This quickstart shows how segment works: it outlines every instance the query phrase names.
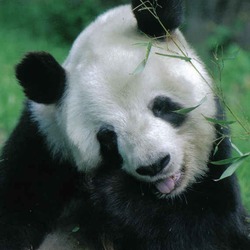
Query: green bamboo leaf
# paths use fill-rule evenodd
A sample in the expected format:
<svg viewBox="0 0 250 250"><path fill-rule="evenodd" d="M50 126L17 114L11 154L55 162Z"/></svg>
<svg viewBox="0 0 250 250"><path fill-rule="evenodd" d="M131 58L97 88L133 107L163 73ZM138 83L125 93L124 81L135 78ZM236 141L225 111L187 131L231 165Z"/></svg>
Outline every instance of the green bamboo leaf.
<svg viewBox="0 0 250 250"><path fill-rule="evenodd" d="M198 108L198 106L194 106L196 107L185 108L174 111L173 112L184 115L189 113L197 108Z"/></svg>
<svg viewBox="0 0 250 250"><path fill-rule="evenodd" d="M132 75L136 75L141 73L144 69L146 65L146 63L145 58L136 68L132 74Z"/></svg>
<svg viewBox="0 0 250 250"><path fill-rule="evenodd" d="M219 147L219 145L217 144L214 150L213 155L214 157L218 151Z"/></svg>
<svg viewBox="0 0 250 250"><path fill-rule="evenodd" d="M228 121L215 119L204 116L204 117L207 121L215 124L222 125L222 126L234 124L236 121Z"/></svg>
<svg viewBox="0 0 250 250"><path fill-rule="evenodd" d="M218 180L218 181L226 178L232 175L244 161L244 159L240 160L230 165L224 172Z"/></svg>
<svg viewBox="0 0 250 250"><path fill-rule="evenodd" d="M145 10L149 11L149 10L153 11L156 10L152 7L143 7L138 10L140 11L145 11Z"/></svg>
<svg viewBox="0 0 250 250"><path fill-rule="evenodd" d="M149 58L150 53L152 48L152 43L151 41L147 43L146 53L145 57L141 62L136 68L132 74L132 75L136 75L141 73L145 68L146 65ZM142 44L142 46L145 46L145 44Z"/></svg>
<svg viewBox="0 0 250 250"><path fill-rule="evenodd" d="M215 165L220 165L231 164L224 172L219 179L218 179L214 181L219 181L228 177L232 175L239 167L245 160L246 158L250 156L250 152L238 157L229 158L224 160L210 162Z"/></svg>
<svg viewBox="0 0 250 250"><path fill-rule="evenodd" d="M215 161L210 162L215 165L222 165L229 164L233 164L246 158L250 156L250 153L246 153L248 154L245 154L241 156L229 158L223 160Z"/></svg>
<svg viewBox="0 0 250 250"><path fill-rule="evenodd" d="M152 47L152 41L150 41L147 46L146 52L146 56L145 60L147 61L149 57Z"/></svg>
<svg viewBox="0 0 250 250"><path fill-rule="evenodd" d="M234 150L241 156L243 156L243 154L237 146L233 143L232 143L231 139L230 141L231 145Z"/></svg>
<svg viewBox="0 0 250 250"><path fill-rule="evenodd" d="M138 42L136 43L132 44L136 46L148 47L148 42Z"/></svg>
<svg viewBox="0 0 250 250"><path fill-rule="evenodd" d="M173 112L184 115L187 114L196 109L200 106L206 101L207 97L205 96L199 103L199 104L193 107L180 109L178 110L173 111Z"/></svg>
<svg viewBox="0 0 250 250"><path fill-rule="evenodd" d="M173 58L175 58L183 60L187 62L191 62L192 58L185 56L173 55L160 53L156 52L155 54L157 55Z"/></svg>
<svg viewBox="0 0 250 250"><path fill-rule="evenodd" d="M75 233L79 231L80 229L79 225L78 227L77 225L76 227L72 229L72 233Z"/></svg>
<svg viewBox="0 0 250 250"><path fill-rule="evenodd" d="M239 167L245 160L248 156L249 158L250 153L249 153L247 154L246 154L240 157L238 157L238 159L234 161L235 162L231 164L224 172L218 180L215 181L218 181L224 179L232 175Z"/></svg>

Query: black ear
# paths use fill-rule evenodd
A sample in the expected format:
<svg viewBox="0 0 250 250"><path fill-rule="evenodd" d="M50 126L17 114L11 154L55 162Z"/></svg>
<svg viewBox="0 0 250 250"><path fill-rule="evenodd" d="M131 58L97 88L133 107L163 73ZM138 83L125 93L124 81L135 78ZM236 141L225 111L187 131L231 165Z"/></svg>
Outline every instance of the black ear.
<svg viewBox="0 0 250 250"><path fill-rule="evenodd" d="M181 24L183 16L183 0L132 0L132 6L134 14L137 20L138 26L139 29L146 34L153 37L160 37L166 35L166 30L171 31L177 28Z"/></svg>
<svg viewBox="0 0 250 250"><path fill-rule="evenodd" d="M51 104L56 102L62 97L64 90L66 78L66 74L64 69L62 67L49 53L43 52L31 52L26 55L23 59L16 67L16 77L23 88L25 93L28 98L36 102L46 104Z"/></svg>

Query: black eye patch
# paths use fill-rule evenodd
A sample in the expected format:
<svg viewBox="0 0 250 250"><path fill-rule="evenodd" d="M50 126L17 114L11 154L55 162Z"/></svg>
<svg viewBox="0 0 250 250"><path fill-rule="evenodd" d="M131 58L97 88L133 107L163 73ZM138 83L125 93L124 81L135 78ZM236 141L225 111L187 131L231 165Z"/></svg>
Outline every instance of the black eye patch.
<svg viewBox="0 0 250 250"><path fill-rule="evenodd" d="M97 140L99 141L100 145L100 152L106 165L112 166L116 166L116 167L120 165L122 161L121 157L118 151L117 140L117 135L115 131L114 132L114 127L110 125L103 125L99 130L97 134Z"/></svg>
<svg viewBox="0 0 250 250"><path fill-rule="evenodd" d="M155 99L152 106L152 111L155 116L164 120L170 123L175 127L177 127L181 126L184 122L186 120L187 116L186 114L180 114L174 111L176 111L184 108L183 107L183 106L178 103L174 102L169 98L164 96L159 96L155 98Z"/></svg>
<svg viewBox="0 0 250 250"><path fill-rule="evenodd" d="M114 130L114 127L110 125L105 125L101 127L97 134L97 138L103 148L104 148L108 151L111 151L115 149L117 144L117 136Z"/></svg>

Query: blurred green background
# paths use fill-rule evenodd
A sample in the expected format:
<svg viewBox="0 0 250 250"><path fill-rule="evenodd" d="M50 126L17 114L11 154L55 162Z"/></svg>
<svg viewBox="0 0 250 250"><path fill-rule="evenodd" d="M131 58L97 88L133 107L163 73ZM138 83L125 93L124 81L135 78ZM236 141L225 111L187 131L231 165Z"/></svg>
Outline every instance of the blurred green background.
<svg viewBox="0 0 250 250"><path fill-rule="evenodd" d="M22 92L15 79L14 72L14 66L27 51L47 51L54 55L59 62L63 62L67 55L73 41L82 29L93 20L96 16L112 6L128 2L120 0L67 0L63 1L59 0L0 0L0 45L1 49L0 56L0 149L15 125L21 111L24 98ZM186 16L182 29L187 38L198 51L202 58L206 63L210 72L218 86L223 89L224 98L242 124L236 123L232 125L232 141L242 152L246 153L250 151L250 124L249 120L250 114L250 9L249 0L212 0L208 1L192 0L186 0L185 12ZM250 211L250 163L248 158L237 172L239 178L245 205ZM229 113L229 120L236 120Z"/></svg>

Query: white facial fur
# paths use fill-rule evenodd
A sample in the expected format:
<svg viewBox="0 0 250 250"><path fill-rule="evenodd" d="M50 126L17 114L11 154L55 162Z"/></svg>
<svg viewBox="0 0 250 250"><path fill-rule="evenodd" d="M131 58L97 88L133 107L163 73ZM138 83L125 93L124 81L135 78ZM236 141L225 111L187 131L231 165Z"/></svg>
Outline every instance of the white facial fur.
<svg viewBox="0 0 250 250"><path fill-rule="evenodd" d="M67 73L67 90L60 106L52 105L30 104L35 119L39 122L41 131L47 136L48 143L54 153L73 160L80 171L90 171L98 167L101 160L99 143L96 138L96 134L102 125L109 124L113 126L118 137L118 149L123 159L123 169L133 176L145 181L153 182L171 175L184 167L184 175L181 185L172 194L178 194L206 172L208 159L215 136L214 128L203 117L214 117L216 111L214 99L210 85L211 81L199 59L187 43L179 30L172 32L172 38L162 42L154 41L149 58L143 71L137 74L132 74L145 57L147 47L142 45L152 40L139 32L130 6L122 6L105 13L80 34L63 66ZM196 109L188 114L187 120L180 127L175 128L167 122L154 116L150 108L153 99L158 96L166 96L185 107L194 107L206 96L206 101ZM139 166L146 166L154 163L169 153L171 157L168 169L161 174L154 177L141 176L135 172ZM173 41L177 43L183 51L187 53L196 69L188 62L183 59L157 55L156 52L177 56L181 54ZM196 68L206 80L206 81L198 74Z"/></svg>

